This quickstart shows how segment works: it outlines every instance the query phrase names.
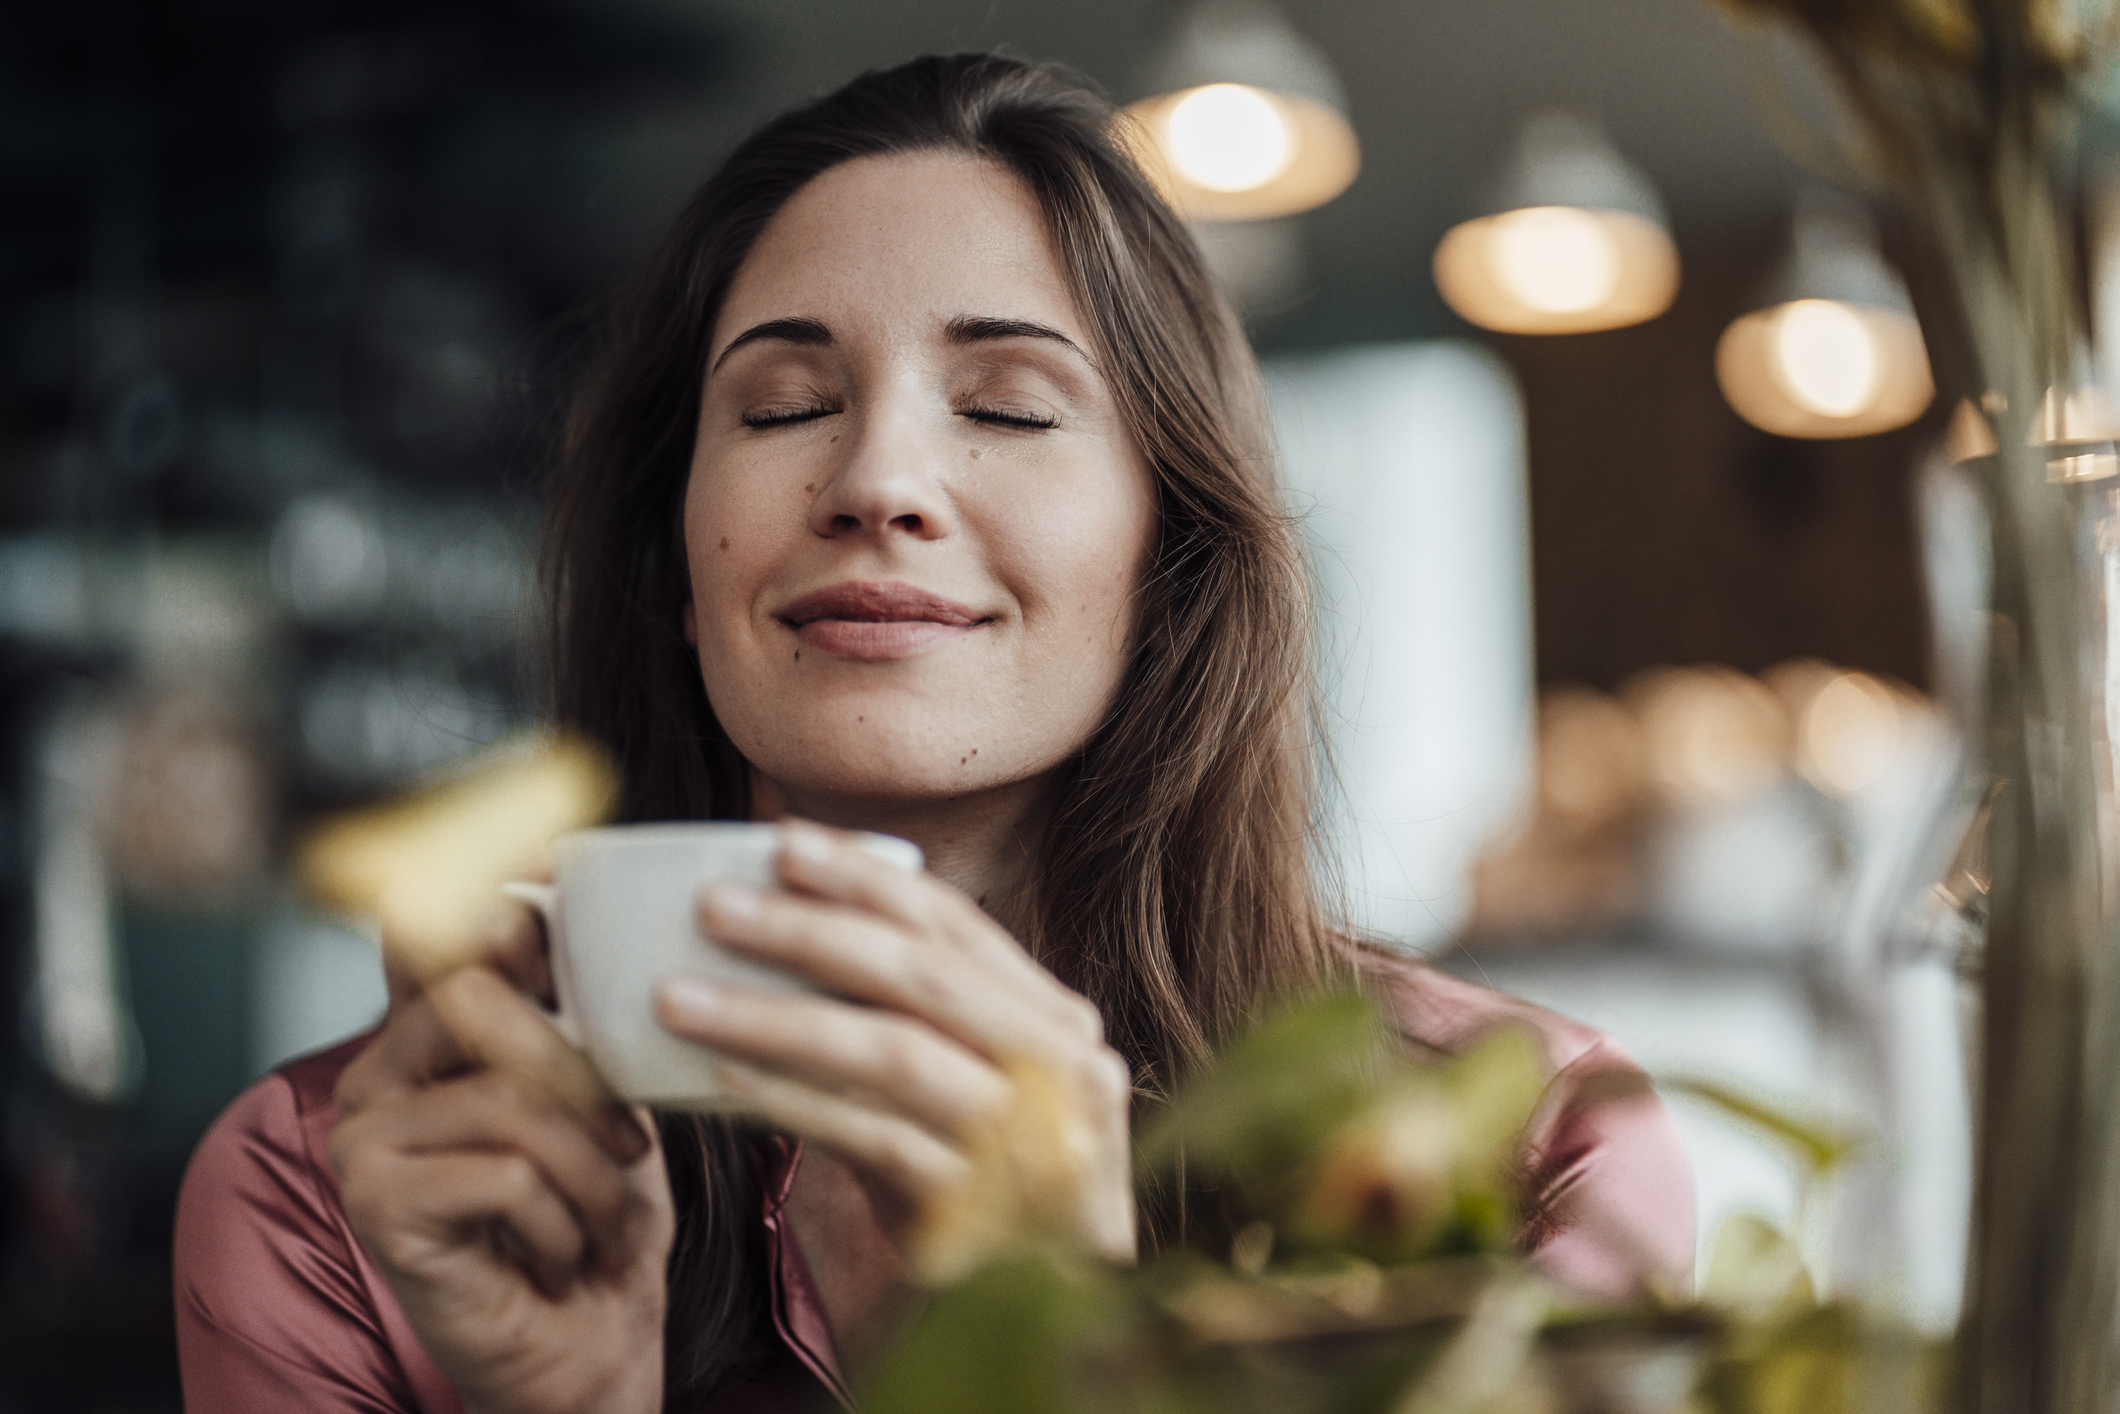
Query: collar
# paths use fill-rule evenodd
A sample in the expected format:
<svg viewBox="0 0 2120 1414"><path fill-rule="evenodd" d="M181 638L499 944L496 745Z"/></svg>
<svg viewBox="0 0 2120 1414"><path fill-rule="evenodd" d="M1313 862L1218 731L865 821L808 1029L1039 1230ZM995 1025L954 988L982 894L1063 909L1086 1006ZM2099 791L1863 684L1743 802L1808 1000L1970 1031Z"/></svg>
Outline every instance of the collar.
<svg viewBox="0 0 2120 1414"><path fill-rule="evenodd" d="M852 1411L855 1404L840 1367L825 1309L797 1237L784 1211L802 1158L802 1141L781 1134L769 1137L758 1150L771 1305L776 1332L787 1347L826 1388L842 1408Z"/></svg>

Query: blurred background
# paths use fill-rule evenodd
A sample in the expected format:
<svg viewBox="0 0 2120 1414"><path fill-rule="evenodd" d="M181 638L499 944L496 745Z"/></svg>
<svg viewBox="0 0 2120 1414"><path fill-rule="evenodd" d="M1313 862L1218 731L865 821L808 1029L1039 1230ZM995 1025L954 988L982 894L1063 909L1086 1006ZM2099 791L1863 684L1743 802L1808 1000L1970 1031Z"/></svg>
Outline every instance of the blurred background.
<svg viewBox="0 0 2120 1414"><path fill-rule="evenodd" d="M383 1005L371 942L297 896L285 864L305 822L426 778L536 720L531 603L538 483L587 310L750 125L863 69L930 51L990 47L1069 63L1137 110L1143 142L1236 299L1269 369L1292 487L1316 548L1349 901L1365 924L1456 969L1607 1026L1658 1072L1708 1071L1831 1109L1852 943L1902 896L1909 838L1954 801L1950 608L1979 602L1963 570L1978 516L1934 453L1946 424L1910 313L1922 303L1922 264L1823 156L1834 119L1801 56L1694 0L1308 0L1282 8L1079 0L600 0L87 0L15 10L0 46L0 848L0 1412L176 1410L167 1253L174 1191L192 1143L231 1096L278 1061L366 1026ZM1788 1217L1796 1185L1771 1149L1681 1108L1700 1171L1704 1228L1741 1205ZM1892 1160L1927 1183L1893 1201L1950 1229L1963 1124L1946 1088ZM1938 1322L1955 1312L1957 1259L1947 1242L1900 1264L1912 1307ZM1958 1074L1954 1023L1902 1043L1915 1070ZM1917 982L1933 1018L1955 1014L1948 953Z"/></svg>

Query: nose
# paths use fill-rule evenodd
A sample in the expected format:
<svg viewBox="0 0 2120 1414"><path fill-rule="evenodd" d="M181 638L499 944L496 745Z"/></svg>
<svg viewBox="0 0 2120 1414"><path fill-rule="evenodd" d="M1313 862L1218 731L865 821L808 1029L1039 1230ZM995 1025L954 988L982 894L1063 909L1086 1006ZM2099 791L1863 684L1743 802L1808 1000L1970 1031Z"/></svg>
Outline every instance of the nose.
<svg viewBox="0 0 2120 1414"><path fill-rule="evenodd" d="M942 451L920 436L916 418L905 412L879 409L858 421L854 444L814 498L810 511L810 529L824 539L864 536L886 539L899 533L917 540L939 540L956 530L954 511L936 473Z"/></svg>

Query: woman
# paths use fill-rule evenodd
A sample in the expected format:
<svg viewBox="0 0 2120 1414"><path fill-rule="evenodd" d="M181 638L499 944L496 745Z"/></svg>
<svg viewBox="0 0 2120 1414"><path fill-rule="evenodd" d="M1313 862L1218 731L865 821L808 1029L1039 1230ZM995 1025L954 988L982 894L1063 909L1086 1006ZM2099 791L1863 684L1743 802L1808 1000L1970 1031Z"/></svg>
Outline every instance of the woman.
<svg viewBox="0 0 2120 1414"><path fill-rule="evenodd" d="M1555 1275L1594 1292L1684 1285L1691 1271L1691 1182L1670 1122L1627 1059L1598 1034L1343 939L1315 895L1303 569L1275 490L1256 365L1187 234L1112 140L1109 108L1046 69L992 56L952 56L871 75L755 134L698 193L624 305L571 427L554 503L551 559L559 715L617 753L627 818L793 819L891 832L923 845L931 872L900 877L816 825L788 825L776 892L710 891L700 921L718 938L821 982L827 997L783 998L666 984L662 1024L727 1055L748 1121L658 1116L652 1130L611 1102L572 1109L541 1098L591 1085L538 1011L546 987L537 932L519 915L497 922L490 963L396 1000L383 1031L290 1066L237 1100L194 1158L178 1220L179 1335L192 1407L490 1411L780 1408L844 1391L839 1363L868 1351L904 1308L903 1243L923 1200L964 1172L963 1138L1009 1101L1000 1057L1031 1053L1068 1084L1097 1137L1075 1222L1085 1243L1115 1260L1211 1226L1212 1196L1131 1193L1130 1112L1275 996L1360 972L1395 1006L1409 1039L1439 1049L1504 1016L1534 1025L1556 1074L1548 1117L1526 1141L1530 1250Z"/></svg>

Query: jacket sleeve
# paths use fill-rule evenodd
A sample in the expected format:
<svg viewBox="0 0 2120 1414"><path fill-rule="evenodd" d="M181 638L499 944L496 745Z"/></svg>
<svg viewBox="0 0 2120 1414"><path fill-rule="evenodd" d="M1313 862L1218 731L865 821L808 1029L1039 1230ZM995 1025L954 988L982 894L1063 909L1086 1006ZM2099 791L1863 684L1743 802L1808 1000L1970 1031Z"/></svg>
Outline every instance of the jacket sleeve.
<svg viewBox="0 0 2120 1414"><path fill-rule="evenodd" d="M348 1227L322 1147L334 1115L304 1112L296 1082L276 1072L241 1095L209 1130L191 1160L178 1200L173 1257L177 1338L186 1408L203 1414L285 1414L459 1414L461 1402L421 1351L394 1299Z"/></svg>
<svg viewBox="0 0 2120 1414"><path fill-rule="evenodd" d="M1528 1207L1532 1217L1525 1236L1533 1264L1564 1285L1592 1295L1622 1298L1647 1288L1675 1298L1691 1294L1695 1255L1696 1200L1690 1160L1677 1127L1645 1074L1615 1041L1601 1034L1554 1078L1541 1111L1551 1120L1535 1123L1529 1153Z"/></svg>
<svg viewBox="0 0 2120 1414"><path fill-rule="evenodd" d="M1538 1038L1551 1078L1520 1149L1528 1217L1521 1241L1533 1264L1563 1284L1592 1297L1626 1298L1647 1289L1682 1298L1692 1290L1695 1242L1695 1194L1690 1160L1677 1127L1642 1069L1611 1036L1552 1012L1441 972L1404 956L1367 948L1355 955L1358 969L1389 1003L1407 1040L1432 1050L1455 1052L1489 1027L1509 1023L1527 1028Z"/></svg>

